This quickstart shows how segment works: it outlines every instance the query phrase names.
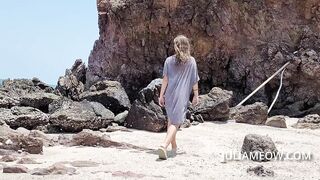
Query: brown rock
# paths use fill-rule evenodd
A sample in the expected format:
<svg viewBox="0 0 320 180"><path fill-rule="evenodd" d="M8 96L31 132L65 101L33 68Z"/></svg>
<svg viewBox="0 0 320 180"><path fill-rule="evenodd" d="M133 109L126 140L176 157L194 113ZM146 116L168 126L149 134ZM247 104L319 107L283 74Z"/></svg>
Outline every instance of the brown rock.
<svg viewBox="0 0 320 180"><path fill-rule="evenodd" d="M302 129L306 128L307 129L319 129L320 127L320 116L317 114L311 114L299 119L297 123L292 126L295 128Z"/></svg>
<svg viewBox="0 0 320 180"><path fill-rule="evenodd" d="M3 156L0 160L0 161L7 162L12 162L17 160L17 157L12 155L7 155Z"/></svg>
<svg viewBox="0 0 320 180"><path fill-rule="evenodd" d="M176 0L178 1L159 0L155 2L134 0L118 1L97 0L98 9L100 37L95 43L89 59L87 77L87 86L89 87L98 81L107 79L119 81L124 87L132 102L138 97L139 90L144 87L154 78L161 77L163 65L165 58L174 53L172 40L179 34L184 34L191 39L193 47L193 56L197 59L200 78L201 94L208 93L212 87L218 86L233 91L236 102L240 102L244 98L272 74L278 70L287 60L295 60L285 72L284 86L274 110L280 110L284 113L273 113L288 115L301 115L319 104L320 94L315 90L320 88L319 76L320 70L319 53L309 53L308 51L320 52L319 23L318 11L319 5L318 0L302 1L220 1ZM277 77L264 88L259 91L248 103L253 103L259 101L270 104L279 86L279 77ZM298 111L290 105L301 101L301 109ZM294 50L299 52L293 55ZM314 100L310 101L311 96ZM298 59L302 60L300 64Z"/></svg>
<svg viewBox="0 0 320 180"><path fill-rule="evenodd" d="M74 135L71 141L71 145L80 146L93 146L110 147L118 147L122 146L122 144L111 140L109 136L102 134L101 132L84 129L84 130Z"/></svg>
<svg viewBox="0 0 320 180"><path fill-rule="evenodd" d="M3 169L3 173L28 173L29 169L28 171L28 168L21 165L15 165L13 166L5 166Z"/></svg>
<svg viewBox="0 0 320 180"><path fill-rule="evenodd" d="M280 116L275 116L268 118L265 124L265 125L275 127L283 128L287 128L286 121L286 120L285 116L284 116L278 115Z"/></svg>
<svg viewBox="0 0 320 180"><path fill-rule="evenodd" d="M268 112L268 107L264 104L260 102L258 102L251 105L241 106L232 108L231 112L230 113L230 118L236 120L236 122L241 123L245 123L257 125L260 124L265 124L266 120L267 122Z"/></svg>

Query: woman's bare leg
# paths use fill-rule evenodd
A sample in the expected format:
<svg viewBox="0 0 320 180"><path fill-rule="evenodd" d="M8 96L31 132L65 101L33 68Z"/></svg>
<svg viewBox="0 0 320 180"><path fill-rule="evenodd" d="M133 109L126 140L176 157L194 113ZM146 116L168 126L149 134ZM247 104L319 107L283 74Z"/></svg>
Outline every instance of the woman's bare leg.
<svg viewBox="0 0 320 180"><path fill-rule="evenodd" d="M176 136L177 132L176 132L173 137L171 143L171 145L172 149L177 149ZM168 130L171 124L169 120L168 123L168 128L167 128Z"/></svg>
<svg viewBox="0 0 320 180"><path fill-rule="evenodd" d="M167 148L172 141L176 139L173 138L175 138L178 128L177 126L171 124L169 125L168 123L167 133L166 137L164 141L161 145L165 148Z"/></svg>

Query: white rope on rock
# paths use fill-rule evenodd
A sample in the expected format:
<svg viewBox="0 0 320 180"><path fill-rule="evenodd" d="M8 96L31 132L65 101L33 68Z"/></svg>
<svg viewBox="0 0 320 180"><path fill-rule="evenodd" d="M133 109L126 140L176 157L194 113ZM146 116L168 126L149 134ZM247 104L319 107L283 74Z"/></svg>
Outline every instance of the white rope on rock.
<svg viewBox="0 0 320 180"><path fill-rule="evenodd" d="M279 88L275 97L273 101L268 110L268 115L269 113L277 100L283 84L283 78L284 72L286 68L284 68L281 73L280 82Z"/></svg>

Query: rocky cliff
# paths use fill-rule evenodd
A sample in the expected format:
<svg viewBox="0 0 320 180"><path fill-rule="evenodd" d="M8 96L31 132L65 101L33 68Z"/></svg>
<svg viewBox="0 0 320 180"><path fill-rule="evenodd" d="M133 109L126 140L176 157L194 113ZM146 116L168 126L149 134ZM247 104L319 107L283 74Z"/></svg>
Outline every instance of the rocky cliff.
<svg viewBox="0 0 320 180"><path fill-rule="evenodd" d="M161 77L164 60L168 56L173 54L172 39L179 34L184 34L191 39L193 47L193 55L198 63L201 93L207 93L213 86L219 86L233 91L235 95L234 103L238 102L258 86L286 62L292 60L292 64L288 67L284 75L284 88L272 114L283 114L295 116L301 116L308 113L320 113L320 52L320 0L258 0L254 1L242 0L128 0L97 0L99 20L100 37L96 42L89 58L87 77L87 87L100 80L106 79L120 81L132 100L136 98L137 92L157 77ZM255 95L250 101L262 101L270 105L279 85L279 77L277 77Z"/></svg>

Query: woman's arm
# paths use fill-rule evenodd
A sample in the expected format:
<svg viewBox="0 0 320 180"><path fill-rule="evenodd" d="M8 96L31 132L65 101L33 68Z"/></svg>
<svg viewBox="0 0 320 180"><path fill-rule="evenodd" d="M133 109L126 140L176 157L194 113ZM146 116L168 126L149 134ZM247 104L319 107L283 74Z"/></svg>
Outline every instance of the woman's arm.
<svg viewBox="0 0 320 180"><path fill-rule="evenodd" d="M199 103L199 94L198 83L199 82L195 83L195 86L194 84L192 88L193 92L194 96L193 95L192 105L195 106Z"/></svg>
<svg viewBox="0 0 320 180"><path fill-rule="evenodd" d="M160 90L159 104L160 106L164 106L165 105L164 102L164 94L168 84L168 79L167 75L164 75L164 76L162 80L161 91Z"/></svg>

